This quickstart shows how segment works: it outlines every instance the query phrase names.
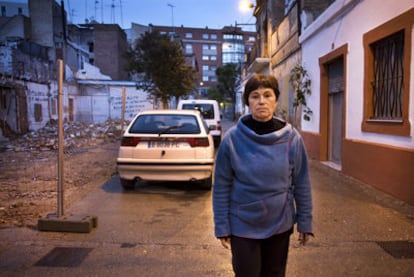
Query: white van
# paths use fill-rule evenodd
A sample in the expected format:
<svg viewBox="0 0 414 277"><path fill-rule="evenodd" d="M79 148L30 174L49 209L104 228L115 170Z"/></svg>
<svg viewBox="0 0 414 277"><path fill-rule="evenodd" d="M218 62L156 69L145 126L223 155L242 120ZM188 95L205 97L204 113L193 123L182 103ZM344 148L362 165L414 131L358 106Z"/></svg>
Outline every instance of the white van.
<svg viewBox="0 0 414 277"><path fill-rule="evenodd" d="M195 109L200 111L209 128L210 133L213 137L216 148L221 143L222 135L221 120L221 116L218 103L216 100L198 99L193 99L191 100L180 100L177 106L177 109Z"/></svg>

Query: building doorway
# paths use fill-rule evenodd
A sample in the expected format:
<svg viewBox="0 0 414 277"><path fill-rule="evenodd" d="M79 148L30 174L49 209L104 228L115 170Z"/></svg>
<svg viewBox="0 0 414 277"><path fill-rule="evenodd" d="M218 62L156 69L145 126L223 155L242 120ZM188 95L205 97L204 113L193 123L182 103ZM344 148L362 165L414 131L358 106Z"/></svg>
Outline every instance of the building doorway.
<svg viewBox="0 0 414 277"><path fill-rule="evenodd" d="M342 170L342 149L343 139L345 135L345 103L346 85L346 56L348 47L345 45L319 59L321 74L320 84L321 88L320 101L320 160L325 162L330 166L338 170Z"/></svg>
<svg viewBox="0 0 414 277"><path fill-rule="evenodd" d="M342 135L343 125L343 109L344 87L343 59L339 58L327 66L328 78L328 161L333 163L339 167L341 167L342 155L342 141L343 133Z"/></svg>
<svg viewBox="0 0 414 277"><path fill-rule="evenodd" d="M73 122L74 120L74 99L70 98L69 99L69 122Z"/></svg>

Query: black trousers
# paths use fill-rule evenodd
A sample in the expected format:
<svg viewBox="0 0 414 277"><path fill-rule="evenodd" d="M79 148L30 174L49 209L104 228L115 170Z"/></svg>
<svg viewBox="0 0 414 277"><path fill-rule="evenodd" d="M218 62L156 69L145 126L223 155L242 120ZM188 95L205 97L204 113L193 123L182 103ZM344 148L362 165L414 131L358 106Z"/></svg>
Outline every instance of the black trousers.
<svg viewBox="0 0 414 277"><path fill-rule="evenodd" d="M251 239L234 236L231 237L231 245L233 269L236 277L268 277L285 276L289 246L290 236L293 232L293 229L283 233L278 234L266 239Z"/></svg>

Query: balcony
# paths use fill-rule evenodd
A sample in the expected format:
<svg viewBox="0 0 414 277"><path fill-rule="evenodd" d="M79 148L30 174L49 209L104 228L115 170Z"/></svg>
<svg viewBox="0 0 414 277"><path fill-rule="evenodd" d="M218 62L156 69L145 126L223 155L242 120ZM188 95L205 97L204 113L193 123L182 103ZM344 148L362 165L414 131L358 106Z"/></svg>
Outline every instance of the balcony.
<svg viewBox="0 0 414 277"><path fill-rule="evenodd" d="M252 49L252 51L248 54L246 64L248 73L255 73L263 71L264 69L269 67L270 62L270 58L266 57L258 57L258 52L257 43Z"/></svg>

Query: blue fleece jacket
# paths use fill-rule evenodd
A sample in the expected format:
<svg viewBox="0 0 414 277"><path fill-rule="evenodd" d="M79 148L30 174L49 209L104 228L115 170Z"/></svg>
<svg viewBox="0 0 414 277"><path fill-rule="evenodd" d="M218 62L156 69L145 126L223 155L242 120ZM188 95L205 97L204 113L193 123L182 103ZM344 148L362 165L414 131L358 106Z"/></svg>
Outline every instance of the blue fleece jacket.
<svg viewBox="0 0 414 277"><path fill-rule="evenodd" d="M226 237L232 235L248 238L262 239L287 231L296 223L298 231L312 233L312 205L311 188L306 151L300 134L288 123L282 128L274 132L262 135L257 134L243 123L242 118L225 135L217 152L212 199L216 237Z"/></svg>

